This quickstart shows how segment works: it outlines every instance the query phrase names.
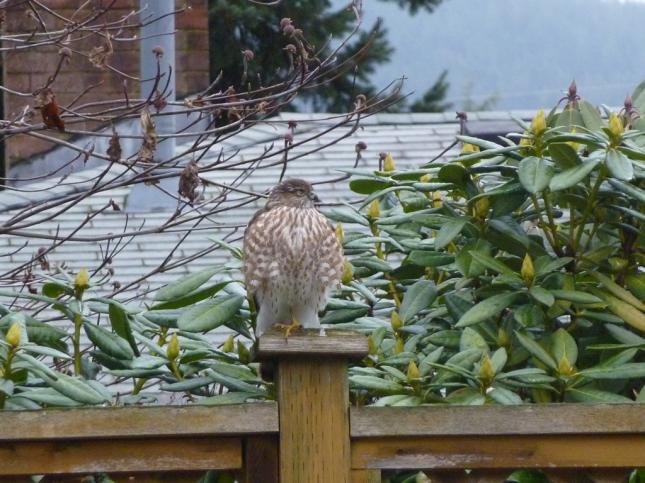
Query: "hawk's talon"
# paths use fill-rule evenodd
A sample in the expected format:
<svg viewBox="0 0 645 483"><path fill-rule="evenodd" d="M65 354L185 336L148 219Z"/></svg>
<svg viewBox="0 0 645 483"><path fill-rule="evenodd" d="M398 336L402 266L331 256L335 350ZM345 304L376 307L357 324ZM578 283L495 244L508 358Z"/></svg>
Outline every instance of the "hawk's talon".
<svg viewBox="0 0 645 483"><path fill-rule="evenodd" d="M291 324L275 324L275 325L279 330L283 330L285 335L285 339L289 339L288 338L293 330L299 330L303 328L295 318L293 318Z"/></svg>

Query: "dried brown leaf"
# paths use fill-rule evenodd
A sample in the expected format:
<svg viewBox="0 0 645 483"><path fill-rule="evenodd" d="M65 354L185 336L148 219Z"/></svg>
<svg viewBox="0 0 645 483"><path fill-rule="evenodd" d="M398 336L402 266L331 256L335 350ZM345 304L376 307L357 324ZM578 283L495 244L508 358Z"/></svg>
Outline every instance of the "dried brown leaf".
<svg viewBox="0 0 645 483"><path fill-rule="evenodd" d="M186 166L180 176L178 193L183 197L189 200L191 204L195 202L198 197L197 192L200 182L199 176L198 175L199 171L197 163L192 159Z"/></svg>
<svg viewBox="0 0 645 483"><path fill-rule="evenodd" d="M107 33L105 35L105 42L101 45L96 46L91 49L88 54L88 58L91 63L96 67L100 69L105 69L107 64L109 60L113 54L113 48L109 32Z"/></svg>

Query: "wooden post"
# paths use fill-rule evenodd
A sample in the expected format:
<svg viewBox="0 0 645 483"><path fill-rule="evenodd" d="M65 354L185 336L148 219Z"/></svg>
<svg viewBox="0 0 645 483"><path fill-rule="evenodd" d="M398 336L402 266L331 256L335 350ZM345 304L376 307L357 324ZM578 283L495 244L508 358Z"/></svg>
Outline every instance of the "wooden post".
<svg viewBox="0 0 645 483"><path fill-rule="evenodd" d="M349 401L348 395L347 360L364 357L368 352L367 339L354 333L331 331L322 336L316 330L293 334L286 340L282 332L270 332L259 338L258 355L261 359L274 359L277 366L276 390L278 399L280 435L279 457L280 483L304 482L311 483L350 483L351 459L350 454Z"/></svg>

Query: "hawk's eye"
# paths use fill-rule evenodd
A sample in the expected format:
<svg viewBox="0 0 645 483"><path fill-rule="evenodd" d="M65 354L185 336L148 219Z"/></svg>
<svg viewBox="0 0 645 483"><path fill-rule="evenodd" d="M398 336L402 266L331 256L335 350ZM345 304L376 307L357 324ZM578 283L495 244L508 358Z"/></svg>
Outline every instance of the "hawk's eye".
<svg viewBox="0 0 645 483"><path fill-rule="evenodd" d="M305 194L304 190L299 189L297 190L296 191L296 195L299 196L304 196Z"/></svg>

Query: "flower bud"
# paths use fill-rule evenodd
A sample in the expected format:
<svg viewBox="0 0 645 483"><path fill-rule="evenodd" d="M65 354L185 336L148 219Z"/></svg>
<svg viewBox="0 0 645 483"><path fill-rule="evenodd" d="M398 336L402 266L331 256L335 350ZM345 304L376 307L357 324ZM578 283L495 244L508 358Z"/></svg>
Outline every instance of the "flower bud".
<svg viewBox="0 0 645 483"><path fill-rule="evenodd" d="M377 353L377 348L374 339L372 335L371 335L369 336L368 337L368 351L369 355L376 355Z"/></svg>
<svg viewBox="0 0 645 483"><path fill-rule="evenodd" d="M530 129L532 134L535 136L540 136L546 129L546 120L544 110L540 109L537 113L533 120L532 120Z"/></svg>
<svg viewBox="0 0 645 483"><path fill-rule="evenodd" d="M340 223L337 223L335 230L338 241L339 240L342 244L343 240L344 234L342 226Z"/></svg>
<svg viewBox="0 0 645 483"><path fill-rule="evenodd" d="M615 113L611 113L608 123L608 128L611 134L616 140L620 140L621 137L624 131L623 123L619 116Z"/></svg>
<svg viewBox="0 0 645 483"><path fill-rule="evenodd" d="M433 176L429 173L428 173L421 176L419 181L422 183L427 183L431 181L432 177Z"/></svg>
<svg viewBox="0 0 645 483"><path fill-rule="evenodd" d="M234 343L235 343L233 335L230 335L223 344L222 349L223 352L228 353L233 352L234 348Z"/></svg>
<svg viewBox="0 0 645 483"><path fill-rule="evenodd" d="M498 330L497 340L497 344L501 347L509 347L511 341L510 337L508 333L504 328L500 327Z"/></svg>
<svg viewBox="0 0 645 483"><path fill-rule="evenodd" d="M478 152L480 152L480 147L470 143L464 143L462 147L461 153L462 155L466 155Z"/></svg>
<svg viewBox="0 0 645 483"><path fill-rule="evenodd" d="M492 364L492 362L488 354L485 354L482 359L480 366L479 375L480 380L487 386L492 382L495 376L495 370Z"/></svg>
<svg viewBox="0 0 645 483"><path fill-rule="evenodd" d="M393 157L390 152L386 154L383 164L383 171L386 172L391 172L396 170L396 165Z"/></svg>
<svg viewBox="0 0 645 483"><path fill-rule="evenodd" d="M573 374L574 373L574 369L568 359L563 355L560 359L558 363L558 372L562 375L569 376Z"/></svg>
<svg viewBox="0 0 645 483"><path fill-rule="evenodd" d="M378 199L375 199L375 200L371 202L368 208L367 212L367 216L373 219L379 218L380 214L380 203Z"/></svg>
<svg viewBox="0 0 645 483"><path fill-rule="evenodd" d="M179 355L180 350L180 346L177 335L178 334L174 333L171 338L166 350L167 357L170 361L174 361Z"/></svg>
<svg viewBox="0 0 645 483"><path fill-rule="evenodd" d="M21 336L21 330L20 326L18 322L14 322L10 327L6 334L5 340L10 346L15 347L20 344Z"/></svg>
<svg viewBox="0 0 645 483"><path fill-rule="evenodd" d="M251 356L250 352L247 347L243 344L241 340L238 339L237 344L237 351L240 362L245 363L245 364L250 362L251 360Z"/></svg>
<svg viewBox="0 0 645 483"><path fill-rule="evenodd" d="M79 289L83 290L89 287L89 274L87 269L86 268L82 268L78 273L75 278L75 280L74 284L77 289Z"/></svg>
<svg viewBox="0 0 645 483"><path fill-rule="evenodd" d="M395 332L399 330L403 324L402 320L398 312L394 311L391 314L391 326L392 328Z"/></svg>
<svg viewBox="0 0 645 483"><path fill-rule="evenodd" d="M406 373L408 381L411 382L420 378L420 372L417 365L414 361L410 361L407 369L407 373Z"/></svg>
<svg viewBox="0 0 645 483"><path fill-rule="evenodd" d="M485 219L488 214L490 207L490 202L488 197L484 197L479 199L475 202L474 209L474 216L482 220Z"/></svg>
<svg viewBox="0 0 645 483"><path fill-rule="evenodd" d="M395 346L395 353L399 354L400 353L404 351L404 343L403 339L397 336Z"/></svg>
<svg viewBox="0 0 645 483"><path fill-rule="evenodd" d="M342 284L346 285L350 284L353 279L353 267L351 263L346 259L345 259L343 263L343 267L342 271L341 280Z"/></svg>
<svg viewBox="0 0 645 483"><path fill-rule="evenodd" d="M520 273L522 278L527 286L532 285L535 275L534 265L530 256L527 252L523 260Z"/></svg>
<svg viewBox="0 0 645 483"><path fill-rule="evenodd" d="M432 195L432 207L435 208L441 208L443 205L442 196L440 192L439 191L435 191Z"/></svg>

